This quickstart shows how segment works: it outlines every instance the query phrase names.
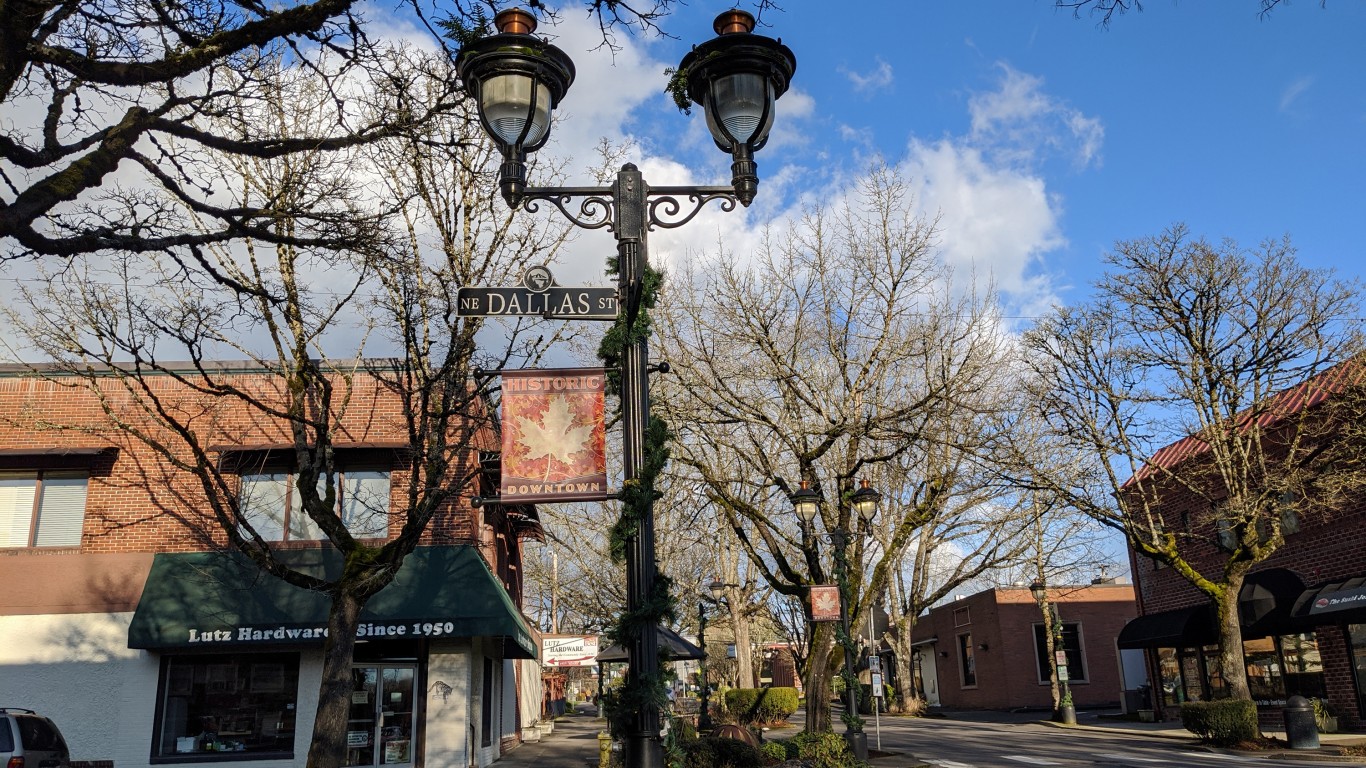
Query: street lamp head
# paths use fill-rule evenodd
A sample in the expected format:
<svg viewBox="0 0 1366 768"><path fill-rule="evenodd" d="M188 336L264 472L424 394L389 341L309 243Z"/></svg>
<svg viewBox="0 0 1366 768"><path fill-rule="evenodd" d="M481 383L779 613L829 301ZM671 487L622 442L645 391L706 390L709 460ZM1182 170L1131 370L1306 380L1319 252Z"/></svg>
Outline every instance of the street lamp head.
<svg viewBox="0 0 1366 768"><path fill-rule="evenodd" d="M727 585L718 579L715 579L709 583L708 588L714 600L719 601L723 595Z"/></svg>
<svg viewBox="0 0 1366 768"><path fill-rule="evenodd" d="M809 487L808 481L802 480L798 490L791 493L789 499L803 526L809 526L814 521L819 505L819 494Z"/></svg>
<svg viewBox="0 0 1366 768"><path fill-rule="evenodd" d="M686 76L688 98L704 108L707 125L718 147L732 156L733 187L738 200L748 207L757 192L758 176L753 154L765 144L772 126L775 102L787 89L796 68L795 55L781 41L753 33L755 18L746 11L735 9L719 15L713 25L718 37L696 46L681 60L678 70Z"/></svg>
<svg viewBox="0 0 1366 768"><path fill-rule="evenodd" d="M871 487L869 481L864 479L858 489L851 495L851 503L861 522L866 525L871 524L882 496L877 490Z"/></svg>
<svg viewBox="0 0 1366 768"><path fill-rule="evenodd" d="M500 188L509 205L515 207L520 201L526 185L525 172L526 155L544 145L550 133L552 111L567 92L575 74L573 62L563 51L532 34L537 26L534 16L523 9L513 8L498 13L493 20L499 33L481 38L464 46L457 56L456 70L466 89L476 101L481 124L503 154L504 161L500 169Z"/></svg>
<svg viewBox="0 0 1366 768"><path fill-rule="evenodd" d="M1030 592L1036 601L1043 602L1047 595L1047 588L1045 584L1041 582L1033 582L1030 587Z"/></svg>

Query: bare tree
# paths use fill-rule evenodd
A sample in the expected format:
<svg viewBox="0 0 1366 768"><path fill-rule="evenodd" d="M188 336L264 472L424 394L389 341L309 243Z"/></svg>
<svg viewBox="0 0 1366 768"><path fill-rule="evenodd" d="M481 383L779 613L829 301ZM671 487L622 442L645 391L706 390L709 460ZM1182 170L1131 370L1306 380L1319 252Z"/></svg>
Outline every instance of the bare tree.
<svg viewBox="0 0 1366 768"><path fill-rule="evenodd" d="M659 401L678 431L675 458L696 481L742 545L752 568L777 592L805 602L810 585L835 582L831 533L858 529L849 500L859 478L879 480L887 465L928 439L924 428L936 409L976 390L999 351L985 304L953 295L934 251L934 226L917 215L906 184L889 168L875 168L852 199L839 206L814 206L782 232L771 232L750 261L725 252L676 271L671 286L686 286L664 301L660 349L677 374L661 380ZM835 629L827 622L811 629L807 654L807 728L828 730ZM879 560L865 559L866 541L855 535L848 550L851 616L856 623L886 584L893 565L887 549ZM934 491L917 500L890 499L883 507L894 541L907 541L939 496ZM786 495L804 481L822 498L813 527L800 526Z"/></svg>
<svg viewBox="0 0 1366 768"><path fill-rule="evenodd" d="M162 465L147 470L173 478L169 491L152 490L164 513L204 545L243 553L265 571L295 586L328 595L331 600L318 709L307 763L318 767L340 766L345 754L351 664L359 616L368 599L385 587L439 515L453 515L479 466L478 449L488 447L492 404L473 382L473 369L535 354L537 345L511 333L501 351L481 356L475 344L483 322L456 314L455 291L461 285L495 282L529 261L549 261L569 232L511 217L494 203L496 152L465 136L473 117L458 110L446 120L364 151L299 153L267 159L230 152L205 156L197 168L233 182L241 206L260 195L281 201L285 210L331 196L335 205L373 212L372 188L385 188L401 228L376 230L357 250L337 252L302 247L289 217L273 220L270 243L248 238L240 247L207 246L201 253L218 280L154 254L72 258L40 281L24 285L7 314L29 346L66 375L61 381L95 395L102 407L102 424L154 451ZM334 579L293 569L272 554L271 537L253 516L232 462L223 461L215 444L258 433L276 437L294 463L294 495L310 526L345 556L348 567ZM382 542L357 537L338 509L338 446L372 430L402 435L402 479ZM335 119L328 78L284 77L255 85L269 97L258 132L274 124L281 139ZM450 65L437 57L391 50L390 65L407 76L405 99L426 98L423 89L445 90ZM226 352L246 359L257 383L243 385L238 367L212 362ZM379 391L399 399L398 413L372 408ZM390 354L362 361L368 344L383 347Z"/></svg>
<svg viewBox="0 0 1366 768"><path fill-rule="evenodd" d="M1092 17L1099 17L1101 26L1108 26L1116 16L1124 15L1131 10L1142 11L1144 7L1142 0L1055 0L1055 7L1071 10L1075 16L1079 17L1085 9ZM1257 0L1259 17L1266 17L1278 6L1282 4L1283 0ZM1320 0L1321 7L1326 7L1326 0Z"/></svg>
<svg viewBox="0 0 1366 768"><path fill-rule="evenodd" d="M0 131L0 260L40 255L63 257L106 250L165 253L195 268L212 269L209 245L242 240L329 249L353 248L365 242L386 211L357 216L320 198L309 206L259 195L225 201L225 189L196 175L194 158L207 153L230 154L244 162L282 160L302 154L341 152L406 134L451 111L465 96L452 76L417 100L404 98L404 88L370 91L348 85L358 71L377 79L405 79L409 73L386 69L354 0L320 0L266 4L213 0L96 3L73 0L0 0L0 101L7 117ZM271 108L270 83L280 57L328 82L328 95L338 107L335 121L319 126L292 121L288 134L258 123L252 112ZM448 35L456 41L487 33L487 20L508 2L501 0L459 0L442 6L411 0L401 5L418 21L438 20L430 39L450 55ZM613 45L617 32L658 34L677 0L654 0L641 4L586 0L587 10L599 20L604 45ZM529 5L553 17L540 1ZM771 0L754 2L760 14Z"/></svg>
<svg viewBox="0 0 1366 768"><path fill-rule="evenodd" d="M1075 460L1064 464L1034 461L1024 483L1124 534L1138 555L1169 565L1217 608L1223 679L1234 698L1249 699L1237 608L1238 596L1248 572L1276 552L1284 542L1287 505L1298 515L1330 514L1343 491L1361 485L1360 441L1333 439L1333 432L1362 419L1355 364L1346 362L1361 349L1355 331L1355 290L1327 272L1301 267L1288 240L1268 241L1249 251L1230 241L1214 244L1192 237L1183 225L1157 236L1118 243L1105 260L1111 270L1098 282L1095 298L1083 305L1059 310L1027 335L1025 342L1038 379L1036 393L1049 439L1072 450ZM1313 404L1329 392L1337 413Z"/></svg>
<svg viewBox="0 0 1366 768"><path fill-rule="evenodd" d="M1038 510L1006 486L995 463L1010 455L998 446L1009 439L998 426L1009 421L1000 415L1018 405L1012 385L1015 368L1008 357L1005 343L996 354L997 367L975 374L976 388L940 405L925 426L925 438L879 473L894 498L919 511L919 524L910 536L897 537L896 527L875 526L877 543L891 555L888 610L896 665L894 712L919 715L925 708L914 679L912 635L918 617L934 605L972 583L1019 564L1028 551L1029 539L1018 534L1037 522Z"/></svg>

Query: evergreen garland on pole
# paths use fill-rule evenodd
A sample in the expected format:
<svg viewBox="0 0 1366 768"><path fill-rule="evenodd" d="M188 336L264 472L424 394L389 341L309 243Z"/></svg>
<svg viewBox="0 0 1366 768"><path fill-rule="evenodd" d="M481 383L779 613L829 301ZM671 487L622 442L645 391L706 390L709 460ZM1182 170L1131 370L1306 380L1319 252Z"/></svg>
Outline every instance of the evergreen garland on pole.
<svg viewBox="0 0 1366 768"><path fill-rule="evenodd" d="M609 551L613 565L624 563L630 539L636 535L653 502L661 496L655 485L668 460L670 432L665 421L649 411L647 402L647 422L639 478L622 484L620 515L610 532ZM633 316L619 317L605 335L599 347L598 356L608 371L608 392L618 396L618 410L620 414L621 362L628 348L651 334L650 310L654 307L663 282L663 273L646 264L644 272L639 312ZM659 660L653 669L635 671L620 690L608 696L604 705L613 734L627 733L630 716L648 702L663 711L667 703L664 682L665 649L661 647ZM671 623L676 617L676 603L672 595L672 581L656 568L651 591L636 610L624 610L605 632L610 644L627 647L640 632ZM616 256L608 259L609 271L614 273L620 268Z"/></svg>

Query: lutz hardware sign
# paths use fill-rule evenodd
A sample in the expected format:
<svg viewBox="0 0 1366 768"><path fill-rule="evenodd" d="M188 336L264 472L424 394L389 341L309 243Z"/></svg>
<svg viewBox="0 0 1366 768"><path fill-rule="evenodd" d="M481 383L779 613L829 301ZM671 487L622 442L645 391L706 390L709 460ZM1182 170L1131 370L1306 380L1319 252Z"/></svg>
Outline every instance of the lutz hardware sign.
<svg viewBox="0 0 1366 768"><path fill-rule="evenodd" d="M457 314L461 316L541 316L548 319L582 319L615 320L618 312L616 288L576 287L557 287L548 267L536 266L526 270L522 286L504 287L467 287L458 289Z"/></svg>
<svg viewBox="0 0 1366 768"><path fill-rule="evenodd" d="M557 667L595 666L599 647L599 638L595 636L542 636L542 663L546 666Z"/></svg>

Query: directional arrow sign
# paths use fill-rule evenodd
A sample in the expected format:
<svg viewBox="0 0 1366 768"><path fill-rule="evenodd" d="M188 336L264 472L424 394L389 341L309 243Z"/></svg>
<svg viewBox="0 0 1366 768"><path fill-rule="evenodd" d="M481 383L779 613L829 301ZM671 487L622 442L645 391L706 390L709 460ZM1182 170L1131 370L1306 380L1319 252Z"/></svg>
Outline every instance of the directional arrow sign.
<svg viewBox="0 0 1366 768"><path fill-rule="evenodd" d="M468 287L459 289L457 314L461 316L540 316L550 319L575 319L616 320L618 308L616 288L574 287L551 287L539 292L520 287Z"/></svg>

